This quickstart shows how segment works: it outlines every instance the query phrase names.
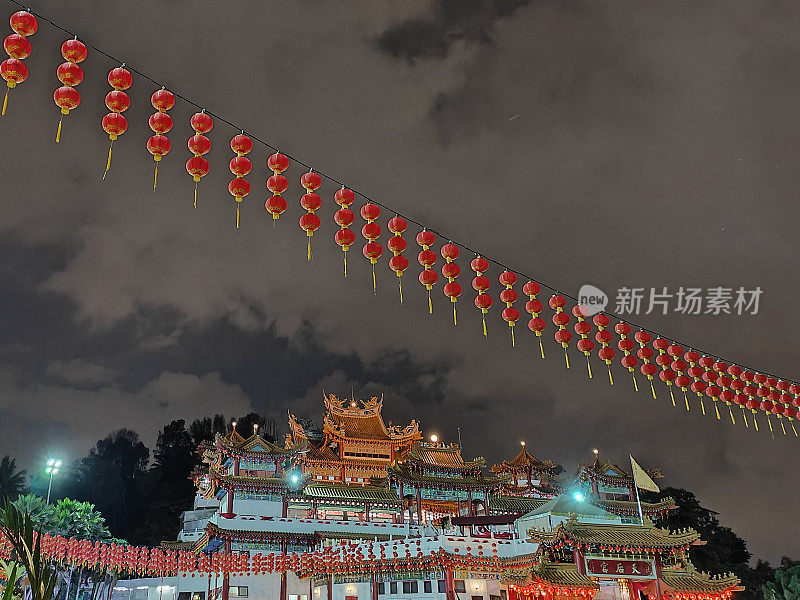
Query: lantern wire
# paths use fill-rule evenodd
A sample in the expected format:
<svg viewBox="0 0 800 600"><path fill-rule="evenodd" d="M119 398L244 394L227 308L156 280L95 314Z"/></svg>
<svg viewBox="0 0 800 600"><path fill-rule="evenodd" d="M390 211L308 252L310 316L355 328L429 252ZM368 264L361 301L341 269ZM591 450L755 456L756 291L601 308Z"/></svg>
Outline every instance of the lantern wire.
<svg viewBox="0 0 800 600"><path fill-rule="evenodd" d="M220 115L211 111L196 101L186 96L130 65L127 61L123 61L99 47L83 39L72 31L38 12L34 11L18 0L8 1L75 39L80 39L86 46L115 63L125 63L127 69L160 88L170 89L175 97L198 109L203 110L212 117L247 135L257 142L275 152L281 152L288 158L304 168L311 169L310 165L299 158L281 150L276 146ZM500 260L494 259L462 242L456 241L432 227L424 224L386 204L374 199L367 194L345 184L336 178L314 167L313 170L323 178L341 187L347 187L366 202L375 204L388 211L394 213L421 228L429 231L473 254L484 257L501 269L511 271L520 276L536 282L541 286L578 304L578 298L562 291L550 284L507 265ZM692 344L687 343L670 336L663 336L656 331L625 318L612 312L604 311L607 315L653 335L671 340L676 344L701 353L712 358L788 382L798 383L765 371L748 367L736 361L732 361L713 353L705 351ZM5 114L8 92L7 88L3 104L2 114ZM195 209L196 203L197 186L195 186ZM373 287L376 292L376 284L373 280Z"/></svg>

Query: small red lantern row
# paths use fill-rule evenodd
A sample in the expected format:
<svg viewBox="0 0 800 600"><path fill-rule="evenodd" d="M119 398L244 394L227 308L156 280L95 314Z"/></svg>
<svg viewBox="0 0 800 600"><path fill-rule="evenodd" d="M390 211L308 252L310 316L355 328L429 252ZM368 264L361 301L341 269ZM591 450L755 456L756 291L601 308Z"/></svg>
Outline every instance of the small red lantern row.
<svg viewBox="0 0 800 600"><path fill-rule="evenodd" d="M477 293L474 302L475 306L481 311L483 331L484 338L488 336L485 316L492 305L493 301L491 297L487 292L492 282L483 274L489 269L489 262L484 258L480 256L476 256L471 262L471 267L476 276L472 279L472 286Z"/></svg>
<svg viewBox="0 0 800 600"><path fill-rule="evenodd" d="M240 225L240 207L244 197L250 193L251 188L250 184L244 177L249 174L252 168L252 163L245 155L252 151L253 145L251 138L242 132L232 138L230 144L231 150L236 154L229 163L229 169L235 178L229 182L228 189L230 194L233 196L236 203L236 217L235 226L237 230Z"/></svg>
<svg viewBox="0 0 800 600"><path fill-rule="evenodd" d="M195 184L194 189L194 197L193 206L197 210L197 198L198 184L204 176L208 174L210 170L210 164L203 156L209 152L211 148L211 141L205 134L209 132L213 127L213 119L203 110L193 115L190 120L190 125L195 132L194 136L190 137L187 143L187 147L193 156L188 159L185 166L188 174L191 175Z"/></svg>
<svg viewBox="0 0 800 600"><path fill-rule="evenodd" d="M344 276L347 277L347 253L349 249L355 241L355 234L348 228L355 222L355 214L348 208L355 200L355 194L349 188L343 187L335 193L334 200L340 207L334 215L334 221L341 229L334 234L334 241L341 247L343 252Z"/></svg>
<svg viewBox="0 0 800 600"><path fill-rule="evenodd" d="M61 135L63 117L80 104L81 98L79 93L75 87L83 81L83 70L76 64L85 60L87 56L87 47L76 38L63 42L60 53L65 60L57 69L57 76L62 85L54 91L54 101L60 110L60 115L55 142L59 144Z"/></svg>
<svg viewBox="0 0 800 600"><path fill-rule="evenodd" d="M286 200L280 195L288 189L288 180L282 173L289 168L289 159L282 153L276 152L267 159L267 167L274 173L267 180L267 188L272 192L272 196L266 200L265 205L266 210L272 215L273 225L287 209L288 205Z"/></svg>
<svg viewBox="0 0 800 600"><path fill-rule="evenodd" d="M456 306L458 297L462 294L462 287L455 280L460 274L460 267L454 262L459 256L459 247L451 242L442 246L441 253L446 262L442 267L442 274L449 282L444 285L443 292L450 300L453 305L453 324L457 326L457 319Z"/></svg>
<svg viewBox="0 0 800 600"><path fill-rule="evenodd" d="M417 243L422 247L422 251L418 255L418 262L423 268L419 276L419 281L426 288L428 295L428 302L429 314L432 314L432 305L431 292L433 287L438 281L438 273L431 268L436 262L438 257L434 251L429 248L434 245L436 238L433 233L425 229L416 236Z"/></svg>
<svg viewBox="0 0 800 600"><path fill-rule="evenodd" d="M301 185L307 191L302 197L300 203L302 208L308 212L301 216L299 222L300 228L306 232L307 240L307 260L312 260L312 253L311 238L316 230L320 228L321 222L319 218L314 212L322 206L322 201L320 196L315 191L322 186L322 179L318 174L311 170L301 176Z"/></svg>
<svg viewBox="0 0 800 600"><path fill-rule="evenodd" d="M0 64L0 74L6 82L7 87L4 98L0 115L5 115L7 106L9 91L17 85L25 81L28 75L28 69L22 61L32 53L32 46L27 38L37 32L38 24L36 19L30 12L22 10L13 14L10 19L10 26L15 33L8 35L4 41L4 49L9 57Z"/></svg>
<svg viewBox="0 0 800 600"><path fill-rule="evenodd" d="M545 359L545 355L542 340L542 333L546 327L546 322L538 316L544 310L541 302L537 300L537 296L540 292L540 288L539 284L533 281L528 281L523 287L523 293L529 297L525 307L526 311L531 315L528 325L529 329L535 334L539 342L541 359Z"/></svg>
<svg viewBox="0 0 800 600"><path fill-rule="evenodd" d="M372 273L373 293L377 292L376 282L375 265L382 254L383 248L376 240L380 237L382 230L380 226L376 221L380 216L380 207L373 203L368 203L361 207L361 217L368 222L362 228L362 235L367 241L363 247L362 252L365 257L369 260L372 266Z"/></svg>
<svg viewBox="0 0 800 600"><path fill-rule="evenodd" d="M407 223L405 219L395 215L388 223L388 230L394 234L387 241L387 247L393 254L389 261L389 266L395 273L398 279L399 296L401 304L403 303L402 278L405 271L409 266L409 260L401 254L407 248L407 241L402 237L407 228Z"/></svg>
<svg viewBox="0 0 800 600"><path fill-rule="evenodd" d="M156 111L149 119L148 123L154 135L149 138L147 144L147 148L153 157L155 162L153 188L155 190L157 186L158 170L158 166L162 159L171 149L171 143L169 139L165 134L169 132L173 125L172 118L165 112L174 107L175 101L174 94L162 87L161 89L154 92L151 97L151 104Z"/></svg>
<svg viewBox="0 0 800 600"><path fill-rule="evenodd" d="M106 95L105 104L110 112L102 118L102 127L109 137L110 141L106 165L102 178L104 180L111 166L113 142L127 130L127 121L121 113L127 110L130 106L130 97L124 92L132 86L132 76L123 63L120 67L112 69L108 75L108 83L113 89Z"/></svg>

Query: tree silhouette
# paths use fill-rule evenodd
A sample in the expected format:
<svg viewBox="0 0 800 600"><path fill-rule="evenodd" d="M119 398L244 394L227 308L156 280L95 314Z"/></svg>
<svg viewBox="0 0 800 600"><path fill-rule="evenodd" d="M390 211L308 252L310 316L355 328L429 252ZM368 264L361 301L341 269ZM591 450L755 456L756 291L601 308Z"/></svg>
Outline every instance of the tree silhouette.
<svg viewBox="0 0 800 600"><path fill-rule="evenodd" d="M16 460L7 455L0 460L0 501L7 499L14 501L22 493L25 487L25 481L27 472L24 470L18 470L16 466Z"/></svg>

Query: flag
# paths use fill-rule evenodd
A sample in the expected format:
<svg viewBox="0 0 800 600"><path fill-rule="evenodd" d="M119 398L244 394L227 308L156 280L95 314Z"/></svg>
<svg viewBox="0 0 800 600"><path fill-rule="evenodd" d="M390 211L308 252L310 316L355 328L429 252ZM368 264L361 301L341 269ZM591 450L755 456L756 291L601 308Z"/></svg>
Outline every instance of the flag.
<svg viewBox="0 0 800 600"><path fill-rule="evenodd" d="M635 461L631 455L630 458L633 476L636 487L645 490L655 492L659 492L660 490L656 483L652 479L636 461Z"/></svg>

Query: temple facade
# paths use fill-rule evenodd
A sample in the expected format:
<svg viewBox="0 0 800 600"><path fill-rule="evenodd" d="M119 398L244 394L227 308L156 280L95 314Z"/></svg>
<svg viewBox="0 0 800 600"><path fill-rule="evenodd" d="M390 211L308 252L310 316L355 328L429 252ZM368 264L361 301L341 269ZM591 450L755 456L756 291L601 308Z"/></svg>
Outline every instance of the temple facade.
<svg viewBox="0 0 800 600"><path fill-rule="evenodd" d="M355 400L323 395L324 412L321 426L289 413L289 431L280 445L251 432L231 431L198 448L203 463L193 476L198 491L194 509L184 513L180 536L164 544L212 557L216 553L248 555L250 570L200 578L188 573L162 579L119 582L113 600L144 600L146 588L162 600L229 600L246 597L261 600L409 600L414 599L537 600L727 600L738 587L737 579L697 573L688 558L688 547L701 542L695 531L670 532L656 527L654 521L675 506L669 498L655 504L641 503L641 520L633 476L624 469L596 456L569 475L556 462L535 458L523 443L516 456L487 468L483 457L465 459L459 444L424 438L417 421L400 426L383 421L383 399ZM661 477L659 470L650 470L650 477Z"/></svg>

